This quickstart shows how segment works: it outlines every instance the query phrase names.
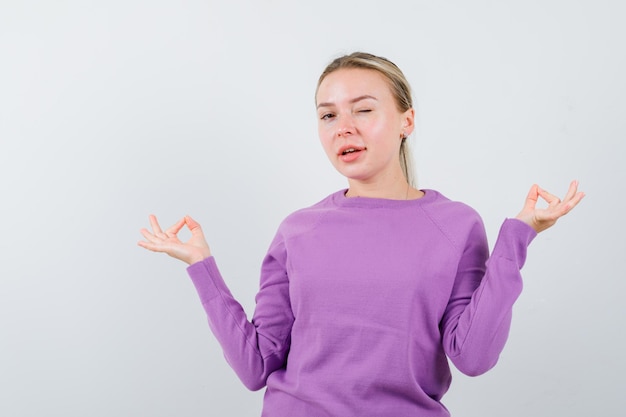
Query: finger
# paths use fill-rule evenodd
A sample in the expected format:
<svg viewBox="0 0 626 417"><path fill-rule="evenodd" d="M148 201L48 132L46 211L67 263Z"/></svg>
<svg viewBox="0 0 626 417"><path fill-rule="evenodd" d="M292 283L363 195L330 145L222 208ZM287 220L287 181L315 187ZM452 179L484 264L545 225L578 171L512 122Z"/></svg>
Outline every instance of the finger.
<svg viewBox="0 0 626 417"><path fill-rule="evenodd" d="M585 197L585 193L581 192L579 192L573 196L565 205L565 211L566 213L570 211Z"/></svg>
<svg viewBox="0 0 626 417"><path fill-rule="evenodd" d="M138 246L142 247L146 249L153 250L151 249L152 245L150 242L144 241L139 241L137 242Z"/></svg>
<svg viewBox="0 0 626 417"><path fill-rule="evenodd" d="M157 241L157 237L151 233L151 232L144 228L140 230L140 232L146 240L146 241L151 242L153 243Z"/></svg>
<svg viewBox="0 0 626 417"><path fill-rule="evenodd" d="M550 206L558 205L561 201L558 197L554 195L539 187L538 189L538 193L540 197L544 199Z"/></svg>
<svg viewBox="0 0 626 417"><path fill-rule="evenodd" d="M165 233L168 236L176 236L185 224L185 218L182 218L182 219L168 229Z"/></svg>
<svg viewBox="0 0 626 417"><path fill-rule="evenodd" d="M201 227L200 224L188 215L186 216L185 216L184 220L187 225L192 233L195 231L201 231Z"/></svg>
<svg viewBox="0 0 626 417"><path fill-rule="evenodd" d="M151 214L150 213L149 218L150 223L154 234L156 235L160 233L162 233L162 231L155 215Z"/></svg>
<svg viewBox="0 0 626 417"><path fill-rule="evenodd" d="M138 246L139 246L152 251L155 252L165 252L165 248L157 243L155 243L147 241L139 241L137 242Z"/></svg>
<svg viewBox="0 0 626 417"><path fill-rule="evenodd" d="M578 182L579 181L575 180L570 183L568 190L568 191L563 200L564 201L566 202L570 200L576 196L578 186Z"/></svg>
<svg viewBox="0 0 626 417"><path fill-rule="evenodd" d="M186 224L193 236L201 237L204 241L204 235L200 224L192 218L190 216L186 216L185 219Z"/></svg>
<svg viewBox="0 0 626 417"><path fill-rule="evenodd" d="M527 209L534 210L535 207L538 199L538 186L534 183L527 195L525 202L524 209Z"/></svg>

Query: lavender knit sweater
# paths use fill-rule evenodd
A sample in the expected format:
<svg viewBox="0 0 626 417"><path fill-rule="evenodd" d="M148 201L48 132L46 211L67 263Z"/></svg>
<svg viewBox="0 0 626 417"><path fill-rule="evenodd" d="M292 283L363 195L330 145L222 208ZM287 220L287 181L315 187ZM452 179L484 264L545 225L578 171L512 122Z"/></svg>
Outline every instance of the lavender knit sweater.
<svg viewBox="0 0 626 417"><path fill-rule="evenodd" d="M228 290L212 257L190 266L188 270L207 314L210 327L223 348L226 359L246 386L253 391L267 386L262 415L267 417L450 416L440 401L452 381L446 355L461 372L471 375L484 373L495 365L508 336L512 306L522 289L520 270L525 260L527 247L535 235L534 230L520 220L508 219L503 224L490 257L483 224L478 214L466 205L451 201L435 191L427 190L421 199L404 201L369 198L346 198L342 189L313 206L296 212L286 218L280 226L262 265L260 288L252 323Z"/></svg>

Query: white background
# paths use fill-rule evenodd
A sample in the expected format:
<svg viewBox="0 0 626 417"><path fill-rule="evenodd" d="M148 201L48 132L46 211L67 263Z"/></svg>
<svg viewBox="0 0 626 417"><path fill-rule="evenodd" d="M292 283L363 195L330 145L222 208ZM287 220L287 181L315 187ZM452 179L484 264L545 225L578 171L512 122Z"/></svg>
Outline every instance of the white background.
<svg viewBox="0 0 626 417"><path fill-rule="evenodd" d="M313 94L318 75L329 61L341 53L363 50L388 57L401 67L414 87L419 125L412 139L419 184L471 205L483 215L492 245L503 218L516 215L533 181L562 196L570 180L577 178L587 195L581 206L533 242L524 272L526 289L516 305L511 335L497 368L477 379L457 375L444 402L456 417L509 416L623 416L625 412L624 260L624 142L626 131L626 7L620 0L440 1L156 1L0 0L0 415L5 416L259 416L262 394L245 390L222 357L182 263L135 246L151 212L168 225L187 213L199 219L231 289L251 315L260 263L279 223L290 211L312 204L347 184L327 162L317 139Z"/></svg>

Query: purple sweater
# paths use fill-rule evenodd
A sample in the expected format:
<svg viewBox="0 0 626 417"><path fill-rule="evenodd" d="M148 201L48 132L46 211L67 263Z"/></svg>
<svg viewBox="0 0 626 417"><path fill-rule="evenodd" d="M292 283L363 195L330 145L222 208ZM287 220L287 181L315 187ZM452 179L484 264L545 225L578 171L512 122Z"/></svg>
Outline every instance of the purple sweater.
<svg viewBox="0 0 626 417"><path fill-rule="evenodd" d="M508 336L512 307L522 288L520 270L524 263L528 245L535 236L534 230L520 220L508 219L503 224L490 257L484 226L478 214L467 205L449 200L434 190L427 190L421 199L404 201L369 198L346 198L342 189L314 205L291 214L281 224L264 260L253 320L249 322L240 304L232 297L212 257L190 266L188 270L207 314L210 327L223 348L226 359L246 386L254 391L267 385L262 415L267 417L384 416L450 416L440 401L450 384L451 375L446 355L462 373L478 376L494 366Z"/></svg>

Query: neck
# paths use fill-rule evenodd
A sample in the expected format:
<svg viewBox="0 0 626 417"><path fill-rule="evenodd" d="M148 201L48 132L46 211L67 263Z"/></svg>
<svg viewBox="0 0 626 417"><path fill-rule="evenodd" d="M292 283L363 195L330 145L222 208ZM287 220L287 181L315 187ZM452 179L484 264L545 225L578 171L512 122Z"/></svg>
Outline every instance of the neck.
<svg viewBox="0 0 626 417"><path fill-rule="evenodd" d="M348 197L359 197L376 198L396 200L405 200L419 198L423 193L420 191L411 187L404 177L391 183L366 183L349 179L349 188L345 195Z"/></svg>

